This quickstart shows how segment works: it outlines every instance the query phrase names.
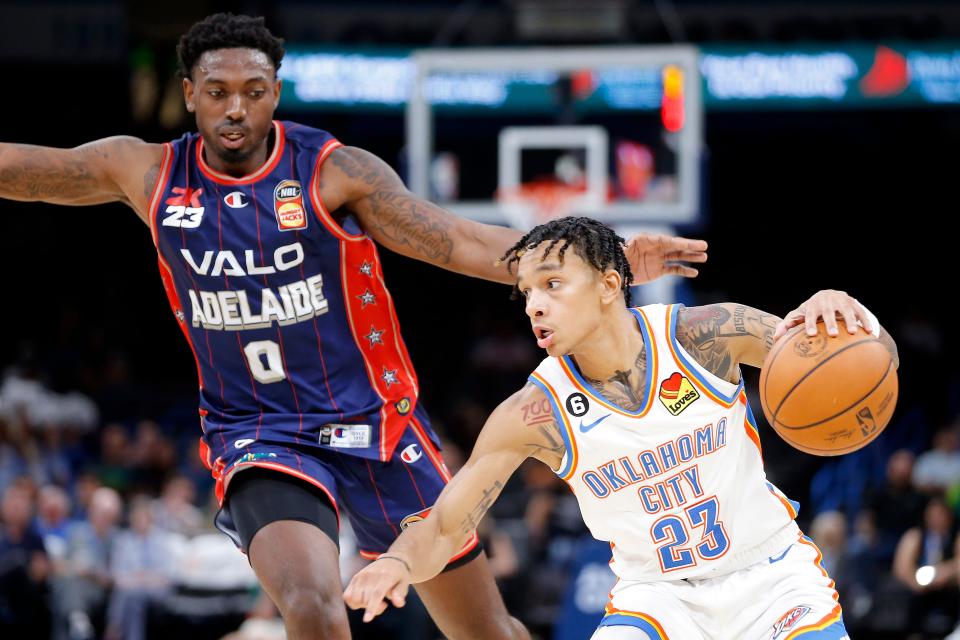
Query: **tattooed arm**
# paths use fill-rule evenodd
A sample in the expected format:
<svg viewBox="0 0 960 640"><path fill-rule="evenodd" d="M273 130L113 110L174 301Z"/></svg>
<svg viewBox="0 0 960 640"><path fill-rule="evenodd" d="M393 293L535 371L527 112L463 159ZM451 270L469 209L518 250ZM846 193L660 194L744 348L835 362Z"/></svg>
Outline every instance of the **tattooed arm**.
<svg viewBox="0 0 960 640"><path fill-rule="evenodd" d="M147 221L148 200L158 173L162 154L162 145L146 143L136 138L119 136L88 143L72 149L63 149L21 144L0 143L0 197L20 201L39 201L65 205L91 205L119 201L131 206L143 221Z"/></svg>
<svg viewBox="0 0 960 640"><path fill-rule="evenodd" d="M498 260L523 235L518 231L501 226L482 224L462 218L409 192L394 171L382 160L360 148L342 147L334 150L321 168L319 177L321 197L327 209L332 212L343 207L354 213L367 233L383 245L397 252L459 273L510 284L516 280ZM701 263L706 261L707 242L678 237L640 233L630 237L625 248L636 284L652 281L664 275L696 276L698 271L684 263Z"/></svg>
<svg viewBox="0 0 960 640"><path fill-rule="evenodd" d="M409 192L395 172L381 159L359 148L344 147L334 150L320 169L320 189L323 202L330 212L343 207L354 213L362 226L375 240L394 251L453 271L500 282L511 283L515 280L502 265L496 265L496 260L521 237L520 232L506 227L482 224L459 217Z"/></svg>
<svg viewBox="0 0 960 640"><path fill-rule="evenodd" d="M678 313L676 332L677 339L683 348L702 366L719 377L733 383L739 382L739 364L743 363L759 368L774 342L773 335L780 317L743 305L734 303L721 303L697 307L681 307Z"/></svg>
<svg viewBox="0 0 960 640"><path fill-rule="evenodd" d="M565 448L544 394L535 386L529 384L501 404L488 419L467 462L441 493L427 518L406 528L380 560L368 566L354 577L344 594L347 604L354 609L364 608L366 621L386 609L385 597L398 606L402 605L409 584L428 580L437 575L449 561L467 542L511 475L527 457L534 457L558 468Z"/></svg>
<svg viewBox="0 0 960 640"><path fill-rule="evenodd" d="M766 356L776 340L785 332L777 327L782 324L779 317L744 305L733 303L721 303L701 307L681 308L678 314L676 336L683 348L705 368L719 377L734 383L739 382L739 363L760 368ZM858 302L843 292L825 290L817 293L805 303L810 327L815 327L818 317L822 319L835 336L837 314L841 314L855 327L857 320L869 322ZM879 340L890 352L897 367L898 363L897 348L890 335L881 326ZM804 305L790 313L788 317L799 313L803 323Z"/></svg>

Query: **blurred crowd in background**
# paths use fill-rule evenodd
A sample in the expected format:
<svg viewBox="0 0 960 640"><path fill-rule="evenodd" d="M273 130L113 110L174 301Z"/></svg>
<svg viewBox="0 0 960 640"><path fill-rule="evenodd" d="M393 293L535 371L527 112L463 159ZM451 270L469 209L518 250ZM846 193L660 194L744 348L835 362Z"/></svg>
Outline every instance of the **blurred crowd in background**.
<svg viewBox="0 0 960 640"><path fill-rule="evenodd" d="M122 352L84 365L83 347L72 355L48 345L36 351L26 347L20 362L3 373L0 396L0 626L4 638L51 638L55 640L167 638L283 638L283 631L272 605L260 594L246 558L211 526L216 507L212 480L196 453L199 432L194 396L170 397L164 407L155 399L148 414L138 410L136 399L152 392L128 372ZM957 522L960 511L960 435L958 379L947 382L948 411L928 412L924 389L903 378L896 418L881 438L861 452L834 459L819 459L792 451L768 428L762 431L768 476L801 502L800 524L823 550L823 564L836 581L852 638L944 637L955 627L960 611L960 553ZM541 638L575 638L577 614L594 625L614 579L605 565L610 551L592 541L581 520L575 498L548 468L530 460L514 477L482 526L481 535L509 608ZM472 332L457 369L421 370L426 399L452 472L461 466L490 410L522 383L541 357L532 339L488 317ZM386 615L373 626L354 623L356 637L424 639L438 637L415 597L406 609ZM914 320L892 330L904 362L935 356L940 334L935 324ZM356 553L348 526L344 526L342 564L345 581L365 562ZM430 393L431 381L442 377L458 392ZM75 345L98 342L77 328ZM63 366L73 356L78 367Z"/></svg>

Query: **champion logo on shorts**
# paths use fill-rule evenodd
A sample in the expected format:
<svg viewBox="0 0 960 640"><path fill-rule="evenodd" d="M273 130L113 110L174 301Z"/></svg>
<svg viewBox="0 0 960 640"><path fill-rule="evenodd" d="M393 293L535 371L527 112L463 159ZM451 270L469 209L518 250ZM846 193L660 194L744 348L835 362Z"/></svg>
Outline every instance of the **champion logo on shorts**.
<svg viewBox="0 0 960 640"><path fill-rule="evenodd" d="M807 606L799 606L792 609L783 615L773 627L773 634L770 640L775 640L783 635L794 629L801 618L811 611L811 608Z"/></svg>
<svg viewBox="0 0 960 640"><path fill-rule="evenodd" d="M423 454L416 442L403 449L400 456L403 461L408 464L412 464L421 458Z"/></svg>

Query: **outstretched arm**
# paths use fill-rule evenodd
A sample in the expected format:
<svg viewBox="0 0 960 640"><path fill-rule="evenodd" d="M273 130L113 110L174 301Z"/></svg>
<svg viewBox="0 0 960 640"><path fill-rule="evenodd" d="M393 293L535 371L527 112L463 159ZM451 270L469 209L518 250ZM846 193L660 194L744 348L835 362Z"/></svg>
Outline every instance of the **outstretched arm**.
<svg viewBox="0 0 960 640"><path fill-rule="evenodd" d="M449 561L467 542L511 475L526 458L533 457L557 466L563 455L563 446L559 434L543 428L543 418L535 420L537 429L528 418L529 407L546 402L543 392L532 385L528 385L500 405L488 419L467 462L441 493L427 518L408 526L382 557L356 575L344 593L345 602L353 609L365 608L364 620L369 621L386 609L385 597L396 606L403 606L408 585L431 579L439 573Z"/></svg>
<svg viewBox="0 0 960 640"><path fill-rule="evenodd" d="M739 364L745 364L760 368L775 341L785 334L785 321L772 314L736 303L720 303L712 305L679 309L677 324L677 339L687 352L709 371L721 378L734 383L739 382ZM817 319L822 318L832 336L837 334L836 318L839 313L844 319L849 331L855 334L858 320L868 332L872 332L871 319L863 307L844 292L825 290L817 293L799 308L788 314L788 318L800 316L793 324L800 324L806 320L815 334ZM880 326L880 340L891 353L896 367L898 364L896 346L887 332Z"/></svg>
<svg viewBox="0 0 960 640"><path fill-rule="evenodd" d="M20 201L39 201L65 205L91 205L119 201L130 205L143 220L147 221L148 200L158 173L162 152L162 145L148 144L136 138L119 136L88 143L72 149L63 149L22 144L0 143L0 197Z"/></svg>
<svg viewBox="0 0 960 640"><path fill-rule="evenodd" d="M375 240L394 251L459 273L505 283L513 283L515 279L497 260L523 236L519 231L501 226L483 224L462 218L409 192L395 172L383 161L370 153L356 147L341 147L332 152L320 171L321 197L330 212L344 206L355 214L364 228ZM627 243L627 253L637 284L653 280L663 275L695 276L697 272L683 262L705 262L706 242L661 235L638 234Z"/></svg>

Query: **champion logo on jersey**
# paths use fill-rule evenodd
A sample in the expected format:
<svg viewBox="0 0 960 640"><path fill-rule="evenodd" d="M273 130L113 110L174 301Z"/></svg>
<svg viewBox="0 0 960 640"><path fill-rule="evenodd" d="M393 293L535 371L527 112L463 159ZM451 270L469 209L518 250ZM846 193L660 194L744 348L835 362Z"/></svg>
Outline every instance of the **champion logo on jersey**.
<svg viewBox="0 0 960 640"><path fill-rule="evenodd" d="M421 458L423 454L416 442L403 449L401 453L401 459L408 464L412 464Z"/></svg>
<svg viewBox="0 0 960 640"><path fill-rule="evenodd" d="M661 402L672 415L676 416L683 412L688 406L697 400L700 396L689 380L678 372L674 372L671 376L662 382L659 392L659 398Z"/></svg>
<svg viewBox="0 0 960 640"><path fill-rule="evenodd" d="M276 187L274 193L274 206L279 230L284 231L304 229L308 227L308 222L302 196L302 188L300 182L295 180L283 180Z"/></svg>
<svg viewBox="0 0 960 640"><path fill-rule="evenodd" d="M246 195L240 191L234 191L224 196L223 201L228 207L236 209L246 207L249 202Z"/></svg>
<svg viewBox="0 0 960 640"><path fill-rule="evenodd" d="M406 529L410 524L424 520L430 513L432 508L431 507L409 515L403 518L400 523L401 530Z"/></svg>
<svg viewBox="0 0 960 640"><path fill-rule="evenodd" d="M811 608L806 606L799 606L792 609L782 616L774 626L771 640L775 640L783 635L794 629L801 618L810 612Z"/></svg>

